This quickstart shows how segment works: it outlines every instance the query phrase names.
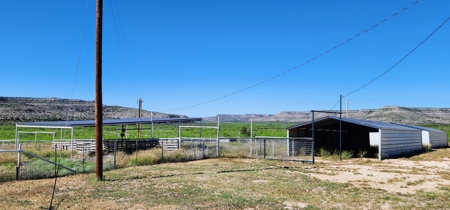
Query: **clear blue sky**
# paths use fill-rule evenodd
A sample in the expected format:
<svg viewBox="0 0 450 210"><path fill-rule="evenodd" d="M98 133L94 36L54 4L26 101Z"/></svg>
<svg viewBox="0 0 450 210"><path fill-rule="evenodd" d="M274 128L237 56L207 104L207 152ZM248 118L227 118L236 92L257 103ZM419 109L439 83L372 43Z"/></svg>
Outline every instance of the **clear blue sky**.
<svg viewBox="0 0 450 210"><path fill-rule="evenodd" d="M384 0L372 1L350 0L326 0L309 1L305 0L267 1L260 0L236 1L146 1L104 0L103 85L103 104L136 107L138 98L144 99L143 107L147 110L188 115L192 117L204 117L219 114L275 114L281 111L306 111L332 108L339 99L340 94L346 95L382 74L420 43L450 16L450 0L423 0L375 28L327 54L274 79L249 89L209 103L184 109L178 109L199 104L219 98L254 85L295 67L352 37L415 2L415 0ZM24 1L0 1L0 67L1 73L0 96L29 97L52 97L94 100L95 18L95 0L89 0L86 27L83 23L88 1L24 0ZM348 96L350 109L370 109L393 105L411 107L450 107L450 21L427 41L395 68L363 89ZM71 94L78 62L78 70L73 95ZM80 46L83 29L84 33L81 51Z"/></svg>

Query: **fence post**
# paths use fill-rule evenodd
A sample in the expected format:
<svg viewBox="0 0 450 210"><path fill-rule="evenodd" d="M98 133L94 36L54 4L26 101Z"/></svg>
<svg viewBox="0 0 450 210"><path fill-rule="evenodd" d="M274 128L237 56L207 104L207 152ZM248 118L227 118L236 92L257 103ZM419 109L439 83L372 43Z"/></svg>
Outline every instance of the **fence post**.
<svg viewBox="0 0 450 210"><path fill-rule="evenodd" d="M295 153L294 147L295 143L294 145L295 140L293 138L292 143L292 160L294 160L294 151Z"/></svg>
<svg viewBox="0 0 450 210"><path fill-rule="evenodd" d="M238 153L240 150L240 138L237 139L238 143Z"/></svg>
<svg viewBox="0 0 450 210"><path fill-rule="evenodd" d="M264 155L263 156L265 160L266 158L266 140L264 137Z"/></svg>
<svg viewBox="0 0 450 210"><path fill-rule="evenodd" d="M252 148L253 138L250 138L250 157L252 157Z"/></svg>
<svg viewBox="0 0 450 210"><path fill-rule="evenodd" d="M255 139L255 156L257 159L258 155L258 141L259 140Z"/></svg>
<svg viewBox="0 0 450 210"><path fill-rule="evenodd" d="M202 155L202 160L205 156L205 152L204 154L205 150L204 139L203 137L201 141Z"/></svg>
<svg viewBox="0 0 450 210"><path fill-rule="evenodd" d="M216 149L216 157L219 158L219 152L220 146L220 142L219 138L217 138Z"/></svg>
<svg viewBox="0 0 450 210"><path fill-rule="evenodd" d="M84 141L83 143L83 150L82 151L83 157L82 161L83 173L85 172L85 145L86 145ZM114 164L116 167L115 163Z"/></svg>
<svg viewBox="0 0 450 210"><path fill-rule="evenodd" d="M16 169L16 180L19 180L20 174L21 158L22 147L20 143L18 145L18 159Z"/></svg>
<svg viewBox="0 0 450 210"><path fill-rule="evenodd" d="M312 149L311 147L312 153L311 151L312 157L312 163L313 165L315 160L314 157L314 142L315 144L314 139L312 139Z"/></svg>
<svg viewBox="0 0 450 210"><path fill-rule="evenodd" d="M161 162L163 162L164 158L164 140L161 140L161 141L162 146L161 144L162 151Z"/></svg>
<svg viewBox="0 0 450 210"><path fill-rule="evenodd" d="M114 143L114 168L116 169L117 168L116 165L116 161L117 147L117 137Z"/></svg>
<svg viewBox="0 0 450 210"><path fill-rule="evenodd" d="M274 149L275 143L274 145L274 140L272 140L272 156L275 157Z"/></svg>

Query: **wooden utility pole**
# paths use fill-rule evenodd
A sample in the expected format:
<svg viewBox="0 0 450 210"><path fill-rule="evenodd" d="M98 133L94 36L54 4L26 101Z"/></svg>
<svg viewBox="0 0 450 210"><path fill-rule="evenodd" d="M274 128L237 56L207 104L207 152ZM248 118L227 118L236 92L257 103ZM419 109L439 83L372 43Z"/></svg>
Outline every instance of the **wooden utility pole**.
<svg viewBox="0 0 450 210"><path fill-rule="evenodd" d="M95 170L97 181L103 180L103 162L102 139L103 113L102 110L102 28L103 0L97 0L96 7L96 55L95 92L95 133L96 138L95 143L96 147L95 149L96 161Z"/></svg>
<svg viewBox="0 0 450 210"><path fill-rule="evenodd" d="M142 104L143 100L140 98L138 101L139 105L138 114L138 118L142 118ZM141 136L141 124L138 124L138 137L140 140Z"/></svg>

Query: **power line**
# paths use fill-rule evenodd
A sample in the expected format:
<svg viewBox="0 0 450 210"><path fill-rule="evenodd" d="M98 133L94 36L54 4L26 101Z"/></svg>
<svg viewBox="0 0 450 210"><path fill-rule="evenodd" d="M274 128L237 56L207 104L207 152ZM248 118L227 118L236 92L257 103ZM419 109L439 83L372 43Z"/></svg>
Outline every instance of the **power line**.
<svg viewBox="0 0 450 210"><path fill-rule="evenodd" d="M79 64L82 47L83 43L84 33L86 27L86 23L88 11L89 5L90 0L87 0L87 3L85 13L82 30L80 42L78 54L75 71L74 78L72 86L71 94L68 107L66 118L66 121L70 120L69 119L70 109L73 97L75 87L77 76Z"/></svg>
<svg viewBox="0 0 450 210"><path fill-rule="evenodd" d="M450 20L450 17L449 17L430 34L423 40L411 50L404 56L392 66L381 74L368 82L360 87L345 95L344 96L343 98L345 98L350 95L364 88L370 84L374 82L386 74L394 68L411 54L425 42L433 35L444 25L445 25L448 20ZM339 102L339 100L332 108L331 110L334 109Z"/></svg>
<svg viewBox="0 0 450 210"><path fill-rule="evenodd" d="M392 15L388 17L368 28L350 38L343 42L312 58L292 68L278 74L270 78L255 84L239 90L231 93L211 100L196 104L176 109L169 110L167 111L162 111L165 112L169 112L187 109L190 108L195 107L216 101L220 100L227 97L240 93L260 85L275 79L294 70L315 60L342 46L353 40L363 34L369 31L385 22L406 10L418 3L421 0L416 0L416 1L402 9L398 11Z"/></svg>
<svg viewBox="0 0 450 210"><path fill-rule="evenodd" d="M133 78L127 60L128 56L125 56L126 53L125 48L125 39L124 39L122 27L120 19L119 12L117 5L117 2L115 1L117 13L118 20L119 24L119 28L121 32L122 36L122 42L121 41L120 38L113 10L111 5L112 5L110 0L109 1L109 5L113 19L114 24L117 38L118 39L119 47L123 61L124 61L128 81L132 90L134 97L136 97L136 92L135 90ZM123 43L124 46L122 48L122 43Z"/></svg>

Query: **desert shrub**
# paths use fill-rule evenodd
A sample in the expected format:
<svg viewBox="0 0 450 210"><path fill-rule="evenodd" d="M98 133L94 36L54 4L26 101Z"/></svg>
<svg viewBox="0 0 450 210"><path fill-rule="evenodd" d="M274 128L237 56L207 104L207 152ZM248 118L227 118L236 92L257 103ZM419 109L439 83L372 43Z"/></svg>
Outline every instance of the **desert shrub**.
<svg viewBox="0 0 450 210"><path fill-rule="evenodd" d="M431 152L432 150L432 144L423 144L422 146L422 150L425 152Z"/></svg>
<svg viewBox="0 0 450 210"><path fill-rule="evenodd" d="M367 151L363 149L359 149L358 152L358 156L360 159L361 161L364 157L368 152Z"/></svg>
<svg viewBox="0 0 450 210"><path fill-rule="evenodd" d="M320 148L318 153L320 157L330 157L331 155L331 153L327 150L323 148Z"/></svg>
<svg viewBox="0 0 450 210"><path fill-rule="evenodd" d="M348 150L350 151L344 150L342 152L342 159L348 159L352 158L354 153L353 150ZM337 152L337 157L339 157L339 152Z"/></svg>

